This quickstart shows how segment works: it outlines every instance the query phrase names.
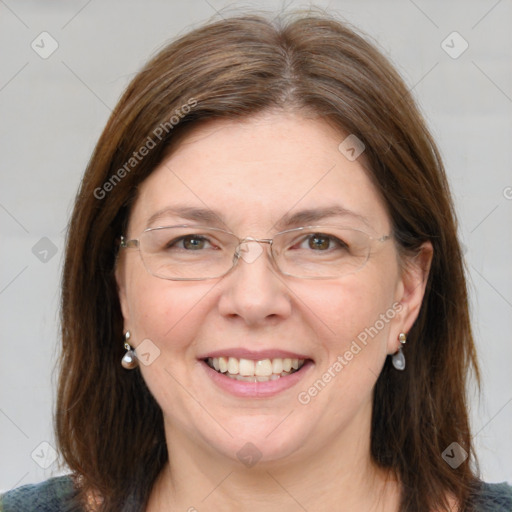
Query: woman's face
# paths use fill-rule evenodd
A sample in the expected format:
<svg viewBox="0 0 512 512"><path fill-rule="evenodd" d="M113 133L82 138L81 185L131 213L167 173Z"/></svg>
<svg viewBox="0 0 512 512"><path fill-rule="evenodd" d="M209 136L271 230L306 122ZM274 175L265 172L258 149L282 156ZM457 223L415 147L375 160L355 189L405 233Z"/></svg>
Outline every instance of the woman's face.
<svg viewBox="0 0 512 512"><path fill-rule="evenodd" d="M300 460L330 449L341 439L369 439L372 390L387 356L398 349L398 334L411 328L423 293L422 272L402 273L393 239L374 243L369 260L360 271L332 279L303 279L280 274L272 264L267 244L248 243L250 257L241 257L236 267L222 278L194 281L163 280L148 273L136 248L122 251L117 273L125 330L130 330L144 379L163 412L169 442L178 442L229 460ZM391 225L384 203L361 165L364 154L352 162L337 148L346 137L322 121L292 115L271 113L240 121L213 121L194 130L142 185L130 217L126 237L137 238L146 228L187 224L224 228L240 237L271 238L279 231L306 225L339 225L361 230L375 238L390 234ZM230 372L252 374L258 366L263 379L236 380L209 367L208 362L221 365L223 356ZM287 359L306 360L297 372L271 378L266 374L290 370ZM321 250L325 241L307 246L308 250Z"/></svg>

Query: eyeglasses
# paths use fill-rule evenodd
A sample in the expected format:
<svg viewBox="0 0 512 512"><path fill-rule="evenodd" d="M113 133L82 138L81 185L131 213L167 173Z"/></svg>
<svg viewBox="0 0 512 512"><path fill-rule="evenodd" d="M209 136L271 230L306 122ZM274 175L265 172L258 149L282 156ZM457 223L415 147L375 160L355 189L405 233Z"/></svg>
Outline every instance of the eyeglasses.
<svg viewBox="0 0 512 512"><path fill-rule="evenodd" d="M278 233L271 239L238 238L235 234L216 228L192 225L179 225L175 226L148 228L136 239L128 240L122 235L120 247L125 249L138 247L143 264L149 273L159 278L171 280L202 280L219 278L230 272L242 258L246 263L253 263L263 252L263 244L268 244L270 248L270 255L274 265L284 275L307 279L332 279L356 272L364 267L370 256L373 244L390 240L390 234L376 239L357 229L335 226L308 226L291 229Z"/></svg>

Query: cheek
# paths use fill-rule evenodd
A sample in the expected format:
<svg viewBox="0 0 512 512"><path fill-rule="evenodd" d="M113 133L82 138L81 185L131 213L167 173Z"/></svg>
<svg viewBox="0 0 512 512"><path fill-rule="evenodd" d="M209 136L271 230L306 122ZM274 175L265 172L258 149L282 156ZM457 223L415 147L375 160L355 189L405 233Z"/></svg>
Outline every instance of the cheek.
<svg viewBox="0 0 512 512"><path fill-rule="evenodd" d="M341 281L324 286L315 293L309 293L307 305L317 318L315 324L318 329L317 347L321 356L318 361L318 367L314 377L304 384L297 396L298 401L312 417L319 418L327 416L332 424L325 433L334 432L340 423L347 422L371 404L373 388L387 356L387 345L391 325L399 310L394 301L394 291L393 282L386 277L370 279L370 272L349 277ZM332 422L334 410L338 422Z"/></svg>
<svg viewBox="0 0 512 512"><path fill-rule="evenodd" d="M347 359L359 359L362 364L369 364L370 360L376 360L380 364L385 355L390 327L398 311L394 301L394 296L396 281L392 268L387 274L369 268L363 273L354 274L336 282L324 283L317 287L309 286L309 289L297 290L297 295L307 297L306 304L311 313L310 317L315 323L318 342L324 355L320 363L329 365L339 355L343 356L348 350Z"/></svg>
<svg viewBox="0 0 512 512"><path fill-rule="evenodd" d="M202 309L204 305L204 301L214 284L207 283L167 281L153 276L136 273L131 278L127 293L130 312L130 328L133 332L135 345L143 339L149 339L157 345L163 355L175 353L190 348L201 323Z"/></svg>

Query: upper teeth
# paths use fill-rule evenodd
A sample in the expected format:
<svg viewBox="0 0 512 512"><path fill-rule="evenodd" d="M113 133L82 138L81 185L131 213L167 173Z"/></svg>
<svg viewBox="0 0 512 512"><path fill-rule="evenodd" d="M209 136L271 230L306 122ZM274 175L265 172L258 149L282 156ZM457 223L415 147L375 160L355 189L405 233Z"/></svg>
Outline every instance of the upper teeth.
<svg viewBox="0 0 512 512"><path fill-rule="evenodd" d="M254 360L230 357L216 357L206 359L209 365L219 372L249 377L253 376L268 377L274 375L279 375L289 373L300 368L304 363L304 359L281 358Z"/></svg>

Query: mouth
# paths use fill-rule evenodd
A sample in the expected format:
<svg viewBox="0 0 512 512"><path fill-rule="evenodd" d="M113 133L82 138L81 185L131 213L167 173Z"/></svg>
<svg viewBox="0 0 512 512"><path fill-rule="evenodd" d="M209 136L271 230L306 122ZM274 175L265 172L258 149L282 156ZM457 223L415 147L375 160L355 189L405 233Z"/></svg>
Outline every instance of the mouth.
<svg viewBox="0 0 512 512"><path fill-rule="evenodd" d="M266 358L257 360L227 356L221 356L219 357L208 357L203 360L211 369L233 380L249 382L262 382L275 381L293 374L299 371L305 365L306 359L290 358Z"/></svg>

